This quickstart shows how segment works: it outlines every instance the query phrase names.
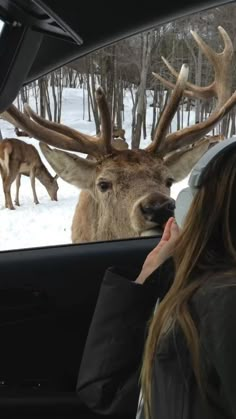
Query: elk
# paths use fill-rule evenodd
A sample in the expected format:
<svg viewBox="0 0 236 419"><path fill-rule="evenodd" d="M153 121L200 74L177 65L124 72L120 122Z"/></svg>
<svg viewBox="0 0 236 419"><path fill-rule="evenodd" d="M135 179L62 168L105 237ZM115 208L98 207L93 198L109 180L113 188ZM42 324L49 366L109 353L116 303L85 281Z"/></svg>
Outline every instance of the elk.
<svg viewBox="0 0 236 419"><path fill-rule="evenodd" d="M200 38L196 32L191 32L196 42L213 66L215 75L214 81L208 86L201 87L188 82L188 66L183 64L179 73L163 58L170 71L176 78L175 84L154 73L159 80L173 92L159 118L152 142L144 149L117 149L112 140L112 125L108 106L103 89L99 86L95 92L101 119L101 135L96 138L63 125L50 122L38 116L29 106L25 105L26 115L18 111L16 107L11 104L4 116L39 141L42 152L56 173L64 180L82 189L72 222L72 242L77 243L154 235L160 232L168 218L174 213L175 202L170 196L171 184L185 178L198 160L206 151L210 144L209 138L205 137L233 107L236 102L236 91L231 96L231 81L233 49L232 42L223 27L217 27L224 43L224 50L218 54ZM183 96L205 99L215 97L217 101L215 108L207 120L172 133L167 132ZM71 152L75 151L89 156L89 158L83 158Z"/></svg>
<svg viewBox="0 0 236 419"><path fill-rule="evenodd" d="M56 201L57 197L58 185L56 180L58 176L53 177L44 165L37 150L33 145L25 143L24 141L17 139L11 138L9 139L5 139L0 142L0 171L1 173L5 198L5 208L14 209L11 197L11 186L15 179L16 181L16 193L15 204L19 206L19 193L21 174L25 175L30 177L31 185L33 193L34 203L37 204L39 203L36 193L35 186L35 177L44 185L51 199Z"/></svg>
<svg viewBox="0 0 236 419"><path fill-rule="evenodd" d="M125 130L116 126L114 126L113 129L112 137L115 139L116 138L120 138L124 140L125 141L126 141L125 136Z"/></svg>

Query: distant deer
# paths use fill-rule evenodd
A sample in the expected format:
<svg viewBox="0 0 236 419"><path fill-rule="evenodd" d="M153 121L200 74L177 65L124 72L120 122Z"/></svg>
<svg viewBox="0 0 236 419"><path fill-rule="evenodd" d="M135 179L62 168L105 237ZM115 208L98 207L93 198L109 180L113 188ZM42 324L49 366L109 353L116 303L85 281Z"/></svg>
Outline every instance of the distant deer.
<svg viewBox="0 0 236 419"><path fill-rule="evenodd" d="M57 175L53 177L44 165L36 148L32 145L24 142L18 139L5 139L0 142L0 172L2 177L3 187L5 198L5 206L10 209L14 209L11 197L11 186L15 179L16 181L16 195L15 204L19 206L19 197L20 179L22 174L30 177L34 201L35 205L39 203L36 193L35 186L35 176L45 187L49 195L52 200L57 200L57 190L58 192Z"/></svg>
<svg viewBox="0 0 236 419"><path fill-rule="evenodd" d="M120 138L124 140L125 141L126 141L125 134L125 130L116 126L114 126L113 129L112 136L115 140L115 138Z"/></svg>
<svg viewBox="0 0 236 419"><path fill-rule="evenodd" d="M233 107L236 102L236 91L231 97L233 45L224 28L218 27L224 42L224 50L220 53L215 52L192 30L192 34L199 47L213 65L216 79L208 86L200 87L188 82L188 66L183 64L179 75L164 58L163 59L170 71L177 78L176 85L156 74L157 78L166 86L173 91L159 119L151 144L144 149L117 149L112 139L112 124L107 102L102 88L97 89L96 96L101 118L101 136L96 138L63 125L54 123L41 118L26 105L25 109L28 116L19 111L12 104L3 117L25 131L38 140L61 149L83 153L93 157L86 160L77 155L56 149L52 149L47 145L40 143L41 150L57 174L66 181L82 189L72 223L72 239L73 243L125 238L156 234L161 231L168 218L174 214L175 202L170 196L171 184L185 178L198 160L206 151L211 143L209 138L205 137ZM204 121L168 134L169 127L183 96L202 99L217 97L217 104L211 115Z"/></svg>

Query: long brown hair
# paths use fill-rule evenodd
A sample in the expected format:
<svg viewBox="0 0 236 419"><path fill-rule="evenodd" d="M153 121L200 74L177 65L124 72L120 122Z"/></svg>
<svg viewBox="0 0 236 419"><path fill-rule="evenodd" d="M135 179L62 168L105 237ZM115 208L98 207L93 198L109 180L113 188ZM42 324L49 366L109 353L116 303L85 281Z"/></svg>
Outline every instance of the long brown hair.
<svg viewBox="0 0 236 419"><path fill-rule="evenodd" d="M195 196L187 216L173 255L176 270L174 281L172 286L153 316L150 323L147 341L145 346L143 362L141 373L141 384L146 418L151 416L151 380L153 360L158 345L164 334L170 331L177 323L185 337L191 357L193 369L198 384L201 388L201 375L199 361L199 341L197 329L189 310L189 302L192 296L204 282L204 274L207 272L223 270L225 273L236 268L236 225L235 221L236 207L236 151L231 151L215 159L207 170L204 183Z"/></svg>

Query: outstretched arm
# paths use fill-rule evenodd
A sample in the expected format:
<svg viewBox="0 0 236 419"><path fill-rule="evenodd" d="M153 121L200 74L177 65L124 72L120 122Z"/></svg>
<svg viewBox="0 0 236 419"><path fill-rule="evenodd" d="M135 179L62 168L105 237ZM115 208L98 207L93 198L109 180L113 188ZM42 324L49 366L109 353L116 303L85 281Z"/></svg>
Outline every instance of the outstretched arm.
<svg viewBox="0 0 236 419"><path fill-rule="evenodd" d="M141 273L125 269L111 268L107 270L102 284L85 346L77 383L77 394L81 401L95 413L111 414L113 413L122 415L135 414L137 406L139 391L139 375L144 345L147 332L147 323L151 316L158 298L163 298L172 283L174 275L174 267L172 259L170 259L178 233L178 229L172 217L167 223L162 238L153 251L149 253L143 265Z"/></svg>
<svg viewBox="0 0 236 419"><path fill-rule="evenodd" d="M77 393L82 403L94 412L108 415L115 414L124 416L131 415L135 416L139 393L139 375L145 339L147 331L147 323L152 314L158 297L162 297L170 287L173 277L173 264L170 260L159 269L153 273L143 285L135 284L134 280L137 275L133 274L133 278L128 278L126 272L112 268L108 269L103 280L87 339L79 372L77 386Z"/></svg>

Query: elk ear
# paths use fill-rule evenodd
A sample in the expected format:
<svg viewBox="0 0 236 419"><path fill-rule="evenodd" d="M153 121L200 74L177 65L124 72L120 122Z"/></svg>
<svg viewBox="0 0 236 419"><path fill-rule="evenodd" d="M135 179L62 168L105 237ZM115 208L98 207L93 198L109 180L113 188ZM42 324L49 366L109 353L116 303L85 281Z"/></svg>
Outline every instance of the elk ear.
<svg viewBox="0 0 236 419"><path fill-rule="evenodd" d="M178 182L182 180L188 176L194 166L202 156L208 149L209 145L209 140L207 139L193 145L193 147L181 151L176 151L165 157L164 160L165 165L168 167L175 181Z"/></svg>
<svg viewBox="0 0 236 419"><path fill-rule="evenodd" d="M89 189L92 187L97 165L95 161L84 159L74 154L55 149L51 149L48 145L40 142L39 146L43 154L58 176L62 178L65 181L79 188L84 189Z"/></svg>

